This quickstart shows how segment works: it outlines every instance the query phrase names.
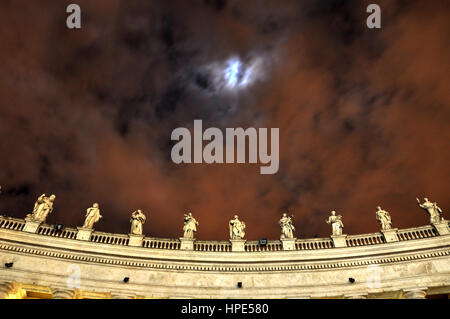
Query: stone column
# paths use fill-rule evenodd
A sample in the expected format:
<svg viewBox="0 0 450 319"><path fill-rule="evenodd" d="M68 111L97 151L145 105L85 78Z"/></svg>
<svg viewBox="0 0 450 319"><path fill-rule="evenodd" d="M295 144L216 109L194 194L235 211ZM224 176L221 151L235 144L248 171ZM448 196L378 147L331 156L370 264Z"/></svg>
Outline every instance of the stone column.
<svg viewBox="0 0 450 319"><path fill-rule="evenodd" d="M180 249L183 250L194 250L194 243L195 239L187 238L179 238L181 243Z"/></svg>
<svg viewBox="0 0 450 319"><path fill-rule="evenodd" d="M75 294L74 290L65 289L61 289L57 288L58 289L53 289L52 293L53 297L53 299L74 299Z"/></svg>
<svg viewBox="0 0 450 319"><path fill-rule="evenodd" d="M0 282L0 299L5 299L9 296L7 295L14 293L15 287L13 283L11 282Z"/></svg>
<svg viewBox="0 0 450 319"><path fill-rule="evenodd" d="M405 299L425 299L427 294L427 288L415 288L411 289L404 289L404 294L403 294Z"/></svg>

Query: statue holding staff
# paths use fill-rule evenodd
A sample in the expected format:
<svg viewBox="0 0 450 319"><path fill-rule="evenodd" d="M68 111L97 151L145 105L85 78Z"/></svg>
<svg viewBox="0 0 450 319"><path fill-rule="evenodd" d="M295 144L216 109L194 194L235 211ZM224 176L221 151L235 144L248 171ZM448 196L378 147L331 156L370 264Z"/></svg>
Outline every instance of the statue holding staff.
<svg viewBox="0 0 450 319"><path fill-rule="evenodd" d="M288 217L286 213L283 213L282 217L278 222L281 228L281 239L290 239L294 238L293 233L294 230L295 232L295 228L292 222L293 215L289 216Z"/></svg>
<svg viewBox="0 0 450 319"><path fill-rule="evenodd" d="M428 200L428 198L424 198L424 202L420 204L420 201L417 197L416 199L419 207L427 211L430 216L430 222L431 224L435 223L439 223L441 220L442 208L438 207L436 202L433 203Z"/></svg>
<svg viewBox="0 0 450 319"><path fill-rule="evenodd" d="M229 224L230 234L230 239L233 240L239 240L244 238L245 234L245 232L246 224L238 219L238 215L234 215L234 219L230 220Z"/></svg>
<svg viewBox="0 0 450 319"><path fill-rule="evenodd" d="M389 213L381 208L382 207L378 206L377 205L376 218L381 224L382 231L383 230L388 230L392 228L392 221Z"/></svg>
<svg viewBox="0 0 450 319"><path fill-rule="evenodd" d="M143 224L144 224L146 220L146 216L143 214L141 210L137 210L133 212L130 219L131 225L131 234L142 235L143 231Z"/></svg>
<svg viewBox="0 0 450 319"><path fill-rule="evenodd" d="M336 215L336 212L333 210L331 213L331 215L326 222L327 223L332 225L332 235L337 236L342 235L342 230L344 226L342 220L342 216L340 215Z"/></svg>
<svg viewBox="0 0 450 319"><path fill-rule="evenodd" d="M49 214L53 211L53 205L56 198L55 194L50 196L51 197L47 197L46 194L42 194L42 195L38 197L37 201L35 203L32 213L27 215L26 220L32 220L41 222L45 222L48 215Z"/></svg>
<svg viewBox="0 0 450 319"><path fill-rule="evenodd" d="M196 220L192 215L192 213L187 213L189 214L184 214L184 226L183 228L184 234L183 238L189 239L193 239L194 238L194 234L197 230L197 227L199 224Z"/></svg>

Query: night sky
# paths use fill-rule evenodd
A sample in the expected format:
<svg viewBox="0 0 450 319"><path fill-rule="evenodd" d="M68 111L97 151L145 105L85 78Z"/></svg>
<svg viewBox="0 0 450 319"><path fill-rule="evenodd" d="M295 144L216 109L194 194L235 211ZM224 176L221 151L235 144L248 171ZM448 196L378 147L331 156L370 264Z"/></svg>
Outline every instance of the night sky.
<svg viewBox="0 0 450 319"><path fill-rule="evenodd" d="M428 197L443 209L445 218L449 218L450 200L450 4L449 0L417 1L289 1L235 0L153 1L107 0L48 1L2 0L0 4L0 178L0 214L22 218L31 211L36 198L43 193L56 195L54 210L46 221L73 227L82 225L87 208L98 201L103 218L94 228L101 231L129 233L131 212L140 208L147 215L144 235L175 238L182 236L183 214L190 210L199 222L197 239L229 239L228 222L236 212L247 225L246 239L279 239L280 229L277 223L283 211L293 215L297 238L328 237L332 228L324 222L332 209L342 215L346 234L377 232L380 227L374 216L377 204L391 213L394 227L403 228L429 224L428 214L418 207L415 198ZM280 129L280 168L276 175L259 175L260 164L173 164L170 158L172 130L178 127L192 128L194 119L202 119L204 127L263 127ZM234 88L225 87L220 80L223 65L233 58L255 72L247 85ZM376 2L382 8L382 29L367 29L366 5ZM66 5L78 3L82 10L82 29L66 28Z"/></svg>

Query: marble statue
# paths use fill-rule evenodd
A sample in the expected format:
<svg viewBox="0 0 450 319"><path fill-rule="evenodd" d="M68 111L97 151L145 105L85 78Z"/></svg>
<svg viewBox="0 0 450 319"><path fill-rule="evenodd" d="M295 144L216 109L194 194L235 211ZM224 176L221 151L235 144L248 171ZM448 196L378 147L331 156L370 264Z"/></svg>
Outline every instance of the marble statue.
<svg viewBox="0 0 450 319"><path fill-rule="evenodd" d="M420 204L420 201L417 197L416 199L419 207L427 211L430 216L430 222L431 224L435 223L439 223L441 220L440 213L441 215L442 211L440 207L438 207L436 202L433 203L428 200L428 198L424 198L424 202Z"/></svg>
<svg viewBox="0 0 450 319"><path fill-rule="evenodd" d="M332 225L332 235L333 235L337 236L342 235L342 230L344 226L342 220L342 216L340 215L336 215L336 212L333 210L331 213L331 215L326 222L327 223Z"/></svg>
<svg viewBox="0 0 450 319"><path fill-rule="evenodd" d="M131 225L131 234L142 235L143 229L143 227L142 227L146 220L146 216L143 214L141 210L137 210L132 213L132 215L130 219Z"/></svg>
<svg viewBox="0 0 450 319"><path fill-rule="evenodd" d="M188 239L192 239L194 238L194 234L197 230L197 227L199 224L196 220L192 215L191 213L187 213L189 214L184 214L184 228L183 226L184 235L183 237Z"/></svg>
<svg viewBox="0 0 450 319"><path fill-rule="evenodd" d="M377 205L376 218L381 224L382 231L383 230L388 230L392 228L392 223L391 218L389 212L386 211L380 208L382 207L378 206Z"/></svg>
<svg viewBox="0 0 450 319"><path fill-rule="evenodd" d="M238 215L234 215L234 219L230 220L229 225L230 235L230 239L233 240L238 239L236 240L243 239L245 235L244 229L245 231L246 226L245 222L243 222L238 219Z"/></svg>
<svg viewBox="0 0 450 319"><path fill-rule="evenodd" d="M51 197L47 197L46 194L42 194L37 200L35 203L32 213L27 215L26 220L29 220L41 222L45 222L48 215L49 214L53 211L53 205L56 198L55 194L50 196Z"/></svg>
<svg viewBox="0 0 450 319"><path fill-rule="evenodd" d="M282 217L278 222L281 228L281 233L282 233L280 238L283 239L290 239L294 238L293 231L295 231L295 228L292 222L293 215L289 216L288 217L286 213L283 213Z"/></svg>
<svg viewBox="0 0 450 319"><path fill-rule="evenodd" d="M83 228L92 229L95 223L99 221L102 217L102 216L100 213L100 211L98 203L94 203L92 207L88 208L87 211L84 224L83 223Z"/></svg>

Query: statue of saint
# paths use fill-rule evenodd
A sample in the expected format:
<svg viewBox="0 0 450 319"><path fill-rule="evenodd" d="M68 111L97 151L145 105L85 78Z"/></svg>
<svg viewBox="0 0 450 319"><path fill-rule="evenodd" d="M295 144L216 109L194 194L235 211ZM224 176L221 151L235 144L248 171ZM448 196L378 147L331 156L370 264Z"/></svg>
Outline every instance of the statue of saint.
<svg viewBox="0 0 450 319"><path fill-rule="evenodd" d="M239 239L243 239L245 235L244 229L245 231L246 226L245 222L243 222L238 219L238 215L236 215L235 214L234 219L230 220L229 225L230 235L230 239L232 240Z"/></svg>
<svg viewBox="0 0 450 319"><path fill-rule="evenodd" d="M141 210L138 210L133 212L130 219L131 225L131 234L133 234L142 235L143 229L142 225L144 224L146 220L146 216L143 214Z"/></svg>
<svg viewBox="0 0 450 319"><path fill-rule="evenodd" d="M54 201L57 197L54 195L49 196L51 197L47 197L46 194L42 194L37 200L35 203L32 214L28 214L26 218L26 220L30 220L42 222L45 222L48 215L49 214L53 211L53 207Z"/></svg>
<svg viewBox="0 0 450 319"><path fill-rule="evenodd" d="M381 224L382 231L383 230L388 230L392 228L392 223L390 215L387 211L383 210L382 210L380 206L377 206L376 217L376 218Z"/></svg>
<svg viewBox="0 0 450 319"><path fill-rule="evenodd" d="M278 222L281 228L281 239L290 239L294 238L293 233L294 230L295 232L295 228L292 222L293 215L292 215L288 217L286 213L283 213L282 217Z"/></svg>
<svg viewBox="0 0 450 319"><path fill-rule="evenodd" d="M83 228L92 229L95 223L99 221L102 217L102 216L100 213L100 211L98 203L94 203L92 207L88 208L87 211L85 218L85 222L84 223Z"/></svg>
<svg viewBox="0 0 450 319"><path fill-rule="evenodd" d="M333 210L331 213L331 215L326 222L327 223L332 225L332 235L339 236L337 235L342 235L342 230L344 226L342 220L342 216L340 215L336 215L336 212Z"/></svg>
<svg viewBox="0 0 450 319"><path fill-rule="evenodd" d="M436 223L440 223L441 219L440 215L442 212L441 208L437 206L437 202L433 203L428 200L428 198L424 198L424 202L421 204L419 199L417 197L416 199L419 207L425 210L429 213L430 217L430 222L431 224Z"/></svg>
<svg viewBox="0 0 450 319"><path fill-rule="evenodd" d="M184 228L183 226L184 235L183 237L188 239L192 239L194 238L194 234L197 230L197 227L199 224L196 220L192 215L191 213L187 213L189 214L184 214Z"/></svg>

